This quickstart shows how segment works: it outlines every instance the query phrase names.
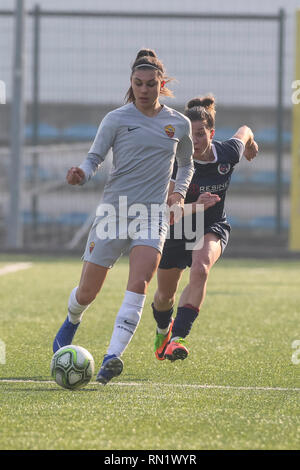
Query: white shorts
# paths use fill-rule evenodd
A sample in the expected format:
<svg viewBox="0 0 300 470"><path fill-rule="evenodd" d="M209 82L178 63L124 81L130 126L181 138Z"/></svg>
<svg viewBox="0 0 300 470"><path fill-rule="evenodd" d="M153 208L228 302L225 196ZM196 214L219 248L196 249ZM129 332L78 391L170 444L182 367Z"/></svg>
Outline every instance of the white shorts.
<svg viewBox="0 0 300 470"><path fill-rule="evenodd" d="M119 218L116 223L115 219L110 219L106 216L100 216L96 218L90 231L83 256L83 260L105 267L111 268L122 255L127 252L129 253L134 246L150 246L162 253L163 247L168 229L168 222L160 217L155 219L126 219Z"/></svg>

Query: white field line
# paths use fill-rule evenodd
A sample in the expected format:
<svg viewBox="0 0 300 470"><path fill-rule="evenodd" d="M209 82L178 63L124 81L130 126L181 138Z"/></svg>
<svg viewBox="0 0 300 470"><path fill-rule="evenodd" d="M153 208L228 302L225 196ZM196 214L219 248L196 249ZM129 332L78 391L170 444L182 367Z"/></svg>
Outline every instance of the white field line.
<svg viewBox="0 0 300 470"><path fill-rule="evenodd" d="M24 270L29 268L32 267L33 263L27 262L22 262L24 263L19 263L9 264L1 268L0 269L0 276L3 275L20 271L20 270Z"/></svg>
<svg viewBox="0 0 300 470"><path fill-rule="evenodd" d="M300 388L273 387L253 386L234 386L226 385L192 384L177 384L157 383L147 382L149 383L129 382L114 382L107 384L110 386L119 386L140 387L151 386L160 387L183 388L206 389L235 390L242 391L273 391L296 392L300 392ZM48 384L52 384L56 385L55 381L48 380L16 379L0 379L0 383L27 383ZM102 387L98 382L91 382L86 386L91 385L95 385Z"/></svg>

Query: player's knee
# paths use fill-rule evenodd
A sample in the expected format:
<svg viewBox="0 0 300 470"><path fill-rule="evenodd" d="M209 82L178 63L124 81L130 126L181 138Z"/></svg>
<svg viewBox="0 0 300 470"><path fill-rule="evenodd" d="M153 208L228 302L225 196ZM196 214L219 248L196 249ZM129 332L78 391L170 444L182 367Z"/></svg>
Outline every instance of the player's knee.
<svg viewBox="0 0 300 470"><path fill-rule="evenodd" d="M137 279L135 280L131 280L128 284L127 290L140 294L146 294L148 285L149 284L148 281L141 279Z"/></svg>
<svg viewBox="0 0 300 470"><path fill-rule="evenodd" d="M169 291L164 291L160 289L158 289L155 294L154 299L154 303L158 311L159 310L167 310L171 308L174 305L175 301L175 292L173 293L167 292Z"/></svg>
<svg viewBox="0 0 300 470"><path fill-rule="evenodd" d="M209 264L204 262L203 263L199 263L191 268L190 276L191 282L195 282L197 283L202 282L207 280L209 274L210 268Z"/></svg>
<svg viewBox="0 0 300 470"><path fill-rule="evenodd" d="M87 305L94 301L97 295L97 292L87 286L88 287L78 287L76 294L76 298L78 303L81 305Z"/></svg>
<svg viewBox="0 0 300 470"><path fill-rule="evenodd" d="M167 293L165 294L161 294L160 298L162 303L173 305L175 302L175 295L169 294L171 293Z"/></svg>

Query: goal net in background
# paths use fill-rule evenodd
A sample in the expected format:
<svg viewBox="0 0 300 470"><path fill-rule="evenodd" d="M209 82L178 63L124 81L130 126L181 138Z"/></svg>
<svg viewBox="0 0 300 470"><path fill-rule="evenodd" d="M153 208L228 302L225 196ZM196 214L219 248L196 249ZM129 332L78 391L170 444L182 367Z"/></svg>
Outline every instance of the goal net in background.
<svg viewBox="0 0 300 470"><path fill-rule="evenodd" d="M280 26L283 20L282 11L272 15L205 14L201 15L140 15L120 13L109 14L90 12L47 12L35 9L26 15L26 142L22 165L22 187L20 211L23 227L23 248L82 248L88 226L99 202L109 170L110 155L104 166L90 182L82 187L70 187L65 180L67 169L80 163L86 156L101 120L106 113L122 104L129 84L130 68L136 53L142 47L152 47L165 63L168 73L177 79L172 85L176 98L164 102L182 112L185 104L192 97L210 92L215 95L217 107L216 124L216 140L223 140L231 137L240 125L247 124L252 128L260 147L260 155L253 164L243 160L234 172L227 200L228 216L236 234L268 233L275 235L279 225L284 234L289 230L289 210L291 115L290 90L285 88L279 101L281 80L292 80L291 30L286 28L285 49L280 52ZM9 139L9 117L12 97L11 82L13 35L13 16L0 12L0 76L7 84L7 105L0 107L0 192L0 240L5 245L10 194L15 189L8 182L10 158ZM2 56L8 57L6 61L1 61Z"/></svg>
<svg viewBox="0 0 300 470"><path fill-rule="evenodd" d="M99 172L85 186L71 186L67 184L66 179L67 170L72 166L79 165L86 156L89 146L83 143L42 145L34 147L25 147L23 157L22 188L22 195L20 209L23 227L23 240L24 246L35 248L49 248L61 247L73 249L81 247L82 243L95 215L97 206L101 200L103 190L109 171L111 163L111 153L109 153ZM0 148L0 224L1 244L5 245L7 222L7 209L9 205L10 190L9 183L9 170L10 152L8 148Z"/></svg>

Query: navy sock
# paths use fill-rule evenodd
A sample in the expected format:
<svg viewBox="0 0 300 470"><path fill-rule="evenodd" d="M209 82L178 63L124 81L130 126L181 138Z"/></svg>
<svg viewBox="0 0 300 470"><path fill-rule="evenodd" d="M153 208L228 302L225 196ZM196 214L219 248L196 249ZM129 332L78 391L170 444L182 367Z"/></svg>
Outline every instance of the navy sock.
<svg viewBox="0 0 300 470"><path fill-rule="evenodd" d="M193 323L196 319L199 313L199 309L189 304L187 304L182 307L178 307L177 314L174 323L172 331L172 338L176 337L180 337L185 338L190 333Z"/></svg>
<svg viewBox="0 0 300 470"><path fill-rule="evenodd" d="M169 325L171 318L173 314L173 306L170 310L166 311L160 311L156 310L153 303L152 304L153 315L158 327L158 328L163 329L167 328Z"/></svg>

